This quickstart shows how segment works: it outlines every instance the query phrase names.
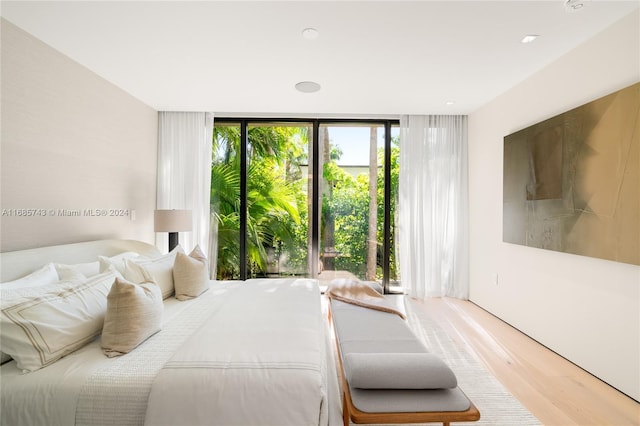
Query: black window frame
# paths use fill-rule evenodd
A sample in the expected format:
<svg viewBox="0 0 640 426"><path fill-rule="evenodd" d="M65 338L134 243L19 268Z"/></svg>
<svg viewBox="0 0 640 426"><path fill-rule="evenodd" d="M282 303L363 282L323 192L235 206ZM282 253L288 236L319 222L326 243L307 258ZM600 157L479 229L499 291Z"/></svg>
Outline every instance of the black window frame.
<svg viewBox="0 0 640 426"><path fill-rule="evenodd" d="M274 124L305 124L312 128L312 156L311 173L313 177L312 182L312 209L310 213L311 239L311 254L316 270L309 271L313 279L317 273L317 259L319 259L320 235L320 213L321 207L318 196L320 189L321 179L317 179L320 171L319 154L320 156L319 130L321 125L330 125L334 124L377 125L384 127L384 175L383 254L383 285L384 293L389 293L390 275L391 225L391 177L391 127L400 125L399 119L371 119L361 118L357 119L341 118L277 118L226 117L214 119L214 126L218 124L240 125L240 154L241 158L240 167L240 215L239 234L242 236L239 243L241 262L239 266L240 280L247 280L246 232L247 218L247 163L248 133L249 125L265 123Z"/></svg>

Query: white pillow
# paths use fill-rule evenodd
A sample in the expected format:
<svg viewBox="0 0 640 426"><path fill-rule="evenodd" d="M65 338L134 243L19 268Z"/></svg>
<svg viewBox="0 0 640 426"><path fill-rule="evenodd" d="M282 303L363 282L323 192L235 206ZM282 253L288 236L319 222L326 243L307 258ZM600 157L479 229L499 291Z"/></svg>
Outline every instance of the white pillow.
<svg viewBox="0 0 640 426"><path fill-rule="evenodd" d="M86 278L87 277L74 266L72 265L58 264L54 264L60 282L61 281L77 280Z"/></svg>
<svg viewBox="0 0 640 426"><path fill-rule="evenodd" d="M173 270L173 275L175 287L175 297L179 300L187 300L197 297L209 288L209 274L208 261L198 244L189 255L182 253L177 253Z"/></svg>
<svg viewBox="0 0 640 426"><path fill-rule="evenodd" d="M57 271L53 263L48 263L39 269L19 279L7 282L0 283L0 289L6 290L37 287L54 283L59 280ZM0 353L0 364L7 362L13 358L2 350ZM2 348L0 342L0 351Z"/></svg>
<svg viewBox="0 0 640 426"><path fill-rule="evenodd" d="M140 257L138 253L132 252L124 252L117 255L111 257L101 256L98 257L99 265L99 272L102 273L107 271L111 265L121 274L123 274L125 269L125 265L124 263L125 259L132 259Z"/></svg>
<svg viewBox="0 0 640 426"><path fill-rule="evenodd" d="M0 319L0 341L4 351L16 360L17 366L25 372L34 371L52 363L66 355L80 348L95 338L102 330L107 304L107 295L117 275L112 271L79 281L60 282L53 285L21 290L8 290L2 292ZM40 289L40 294L33 297L35 291ZM24 296L28 289L31 296Z"/></svg>
<svg viewBox="0 0 640 426"><path fill-rule="evenodd" d="M160 288L164 300L174 293L174 288L173 269L177 253L184 253L183 248L179 245L169 253L154 259L146 259L142 260L134 259L124 259L125 266L123 275L125 279L134 282L144 282L147 275L150 275Z"/></svg>
<svg viewBox="0 0 640 426"><path fill-rule="evenodd" d="M119 356L128 353L161 329L162 317L164 308L162 294L157 284L153 280L137 284L121 279L117 277L107 297L107 308L102 335L101 346L105 355L109 357Z"/></svg>
<svg viewBox="0 0 640 426"><path fill-rule="evenodd" d="M78 271L86 277L88 277L99 274L100 272L98 259L97 261L83 263L73 264L62 264L56 263L55 266L60 276L60 270L63 269L66 271L73 270ZM60 277L60 281L65 278Z"/></svg>
<svg viewBox="0 0 640 426"><path fill-rule="evenodd" d="M4 290L39 286L50 284L59 281L58 275L54 263L48 263L39 269L19 279L7 282L0 283L0 289Z"/></svg>

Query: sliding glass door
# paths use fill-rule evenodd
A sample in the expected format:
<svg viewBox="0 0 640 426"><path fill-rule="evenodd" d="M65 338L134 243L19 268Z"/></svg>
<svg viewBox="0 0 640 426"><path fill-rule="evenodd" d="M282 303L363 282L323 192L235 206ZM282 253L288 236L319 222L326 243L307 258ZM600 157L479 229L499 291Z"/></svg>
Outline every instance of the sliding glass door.
<svg viewBox="0 0 640 426"><path fill-rule="evenodd" d="M308 229L308 213L309 209L307 168L309 144L309 126L273 123L257 124L228 122L218 124L214 127L212 178L212 210L217 221L218 254L217 259L217 279L239 279L298 275L309 276L307 256L310 239Z"/></svg>
<svg viewBox="0 0 640 426"><path fill-rule="evenodd" d="M377 282L386 286L398 282L394 238L397 184L398 128L395 122L340 121L336 122L279 120L275 121L239 120L217 120L214 131L212 178L212 208L217 222L218 238L217 279L242 279L258 277L309 276L325 280L344 277Z"/></svg>
<svg viewBox="0 0 640 426"><path fill-rule="evenodd" d="M322 123L319 129L319 141L322 157L321 211L320 232L320 279L347 278L381 283L398 283L394 238L398 175L398 137L399 131L397 126L387 126L383 123L358 122ZM386 138L386 131L390 131L390 140ZM390 149L385 148L390 142Z"/></svg>
<svg viewBox="0 0 640 426"><path fill-rule="evenodd" d="M307 257L309 243L308 228L308 214L309 208L306 167L308 159L309 141L309 127L295 124L272 123L248 124L247 171L247 196L246 245L247 277L308 276Z"/></svg>

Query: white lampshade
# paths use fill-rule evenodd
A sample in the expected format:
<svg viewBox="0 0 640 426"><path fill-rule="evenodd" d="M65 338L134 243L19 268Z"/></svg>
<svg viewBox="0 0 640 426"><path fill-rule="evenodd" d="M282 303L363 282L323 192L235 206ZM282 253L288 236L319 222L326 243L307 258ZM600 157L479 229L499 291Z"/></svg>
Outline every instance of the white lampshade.
<svg viewBox="0 0 640 426"><path fill-rule="evenodd" d="M191 231L192 227L192 210L178 210L174 209L172 210L155 210L154 215L154 228L155 232L180 232Z"/></svg>

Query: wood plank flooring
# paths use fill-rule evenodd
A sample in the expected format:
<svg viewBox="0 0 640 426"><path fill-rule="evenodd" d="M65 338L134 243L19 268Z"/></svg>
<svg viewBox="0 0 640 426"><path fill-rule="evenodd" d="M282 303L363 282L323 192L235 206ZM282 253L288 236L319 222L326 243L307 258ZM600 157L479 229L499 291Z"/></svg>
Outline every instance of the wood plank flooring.
<svg viewBox="0 0 640 426"><path fill-rule="evenodd" d="M434 298L414 303L414 307L428 309L453 339L463 344L480 359L495 376L523 405L545 425L640 425L640 404L548 349L471 302L448 298Z"/></svg>

